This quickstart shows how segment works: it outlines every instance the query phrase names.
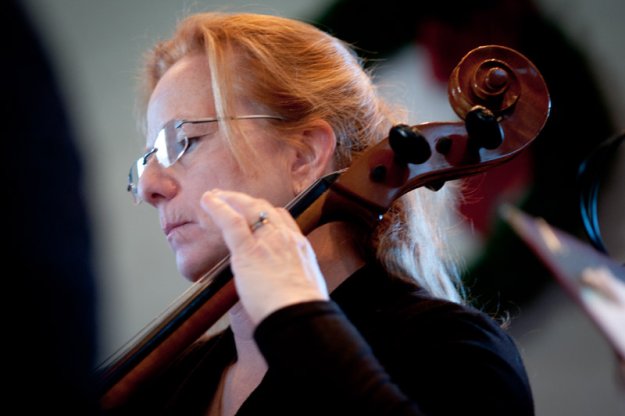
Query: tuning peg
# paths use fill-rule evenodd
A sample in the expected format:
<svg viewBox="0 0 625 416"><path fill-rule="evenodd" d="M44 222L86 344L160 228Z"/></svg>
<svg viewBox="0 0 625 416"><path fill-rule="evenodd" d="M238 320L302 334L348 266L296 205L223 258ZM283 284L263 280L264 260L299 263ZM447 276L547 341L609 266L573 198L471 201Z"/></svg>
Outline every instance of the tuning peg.
<svg viewBox="0 0 625 416"><path fill-rule="evenodd" d="M466 115L465 120L465 125L468 135L470 145L476 149L484 148L489 149L496 149L503 141L504 133L495 115L487 108L476 104Z"/></svg>
<svg viewBox="0 0 625 416"><path fill-rule="evenodd" d="M428 160L432 153L428 141L416 128L403 124L399 124L391 127L389 134L389 143L395 154L396 158L406 163L421 164Z"/></svg>

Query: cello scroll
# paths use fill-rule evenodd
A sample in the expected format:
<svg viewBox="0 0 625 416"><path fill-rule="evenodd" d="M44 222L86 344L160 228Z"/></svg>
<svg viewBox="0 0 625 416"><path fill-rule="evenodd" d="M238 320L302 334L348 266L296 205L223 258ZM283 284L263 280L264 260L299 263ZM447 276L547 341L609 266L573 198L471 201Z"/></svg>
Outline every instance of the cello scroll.
<svg viewBox="0 0 625 416"><path fill-rule="evenodd" d="M544 127L550 111L550 100L547 87L540 73L528 59L516 51L502 46L491 45L477 48L466 54L450 76L449 89L450 105L465 122L431 122L413 126L399 125L392 128L388 137L357 160L332 186L334 202L326 207L329 217L341 216L341 212L357 213L366 224L374 225L397 198L413 189L424 186L436 191L448 180L480 173L515 156L533 141Z"/></svg>

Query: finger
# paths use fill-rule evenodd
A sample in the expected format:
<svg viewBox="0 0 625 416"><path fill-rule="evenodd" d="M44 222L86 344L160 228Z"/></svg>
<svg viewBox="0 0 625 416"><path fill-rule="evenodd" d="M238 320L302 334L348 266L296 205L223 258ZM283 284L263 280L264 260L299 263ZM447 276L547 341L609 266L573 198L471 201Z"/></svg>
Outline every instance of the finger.
<svg viewBox="0 0 625 416"><path fill-rule="evenodd" d="M236 210L225 200L220 197L218 193L211 191L206 191L201 198L201 207L205 210L212 220L222 233L224 240L230 251L232 251L237 247L247 243L250 239L252 234L248 221L241 213Z"/></svg>

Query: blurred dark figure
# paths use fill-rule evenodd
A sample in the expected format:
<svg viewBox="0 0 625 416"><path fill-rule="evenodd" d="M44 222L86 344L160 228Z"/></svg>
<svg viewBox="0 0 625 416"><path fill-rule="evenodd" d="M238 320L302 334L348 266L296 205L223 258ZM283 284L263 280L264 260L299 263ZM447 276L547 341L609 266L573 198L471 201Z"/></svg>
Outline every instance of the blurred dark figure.
<svg viewBox="0 0 625 416"><path fill-rule="evenodd" d="M476 306L489 313L506 315L537 294L551 279L541 264L496 215L497 205L502 202L513 203L529 214L542 217L555 226L578 236L582 234L576 183L577 170L584 157L604 139L614 134L614 127L607 107L583 52L563 34L559 27L542 15L530 0L450 0L434 2L409 2L401 0L376 1L370 0L339 0L314 21L319 26L356 45L362 52L362 56L370 62L388 57L409 43L418 43L428 52L432 68L432 82L446 83L454 67L469 50L485 44L497 44L511 47L528 57L537 67L546 81L552 100L552 112L543 131L526 152L506 164L465 180L467 200L459 210L486 239L479 258L473 260L464 277L470 298Z"/></svg>
<svg viewBox="0 0 625 416"><path fill-rule="evenodd" d="M3 141L7 146L3 154L2 175L6 185L4 225L7 249L3 250L5 273L4 303L9 311L5 315L4 341L8 374L4 373L5 383L9 385L4 406L20 414L96 414L91 380L96 344L95 294L89 226L82 190L82 168L61 97L48 60L26 14L17 1L2 1L2 37L5 41L4 48Z"/></svg>

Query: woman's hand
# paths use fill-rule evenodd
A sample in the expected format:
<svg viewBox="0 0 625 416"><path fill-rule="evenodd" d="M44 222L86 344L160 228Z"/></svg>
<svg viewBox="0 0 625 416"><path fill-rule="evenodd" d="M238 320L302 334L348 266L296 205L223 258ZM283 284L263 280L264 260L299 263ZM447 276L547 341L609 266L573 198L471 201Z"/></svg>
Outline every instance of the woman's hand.
<svg viewBox="0 0 625 416"><path fill-rule="evenodd" d="M253 322L257 324L274 311L289 305L306 301L325 300L329 298L324 278L319 269L315 254L310 244L288 211L283 208L276 208L264 200L256 199L242 193L218 190L207 191L202 197L201 205L221 231L231 255L230 261L236 287L240 300ZM259 220L261 213L267 218L253 231L251 226Z"/></svg>

